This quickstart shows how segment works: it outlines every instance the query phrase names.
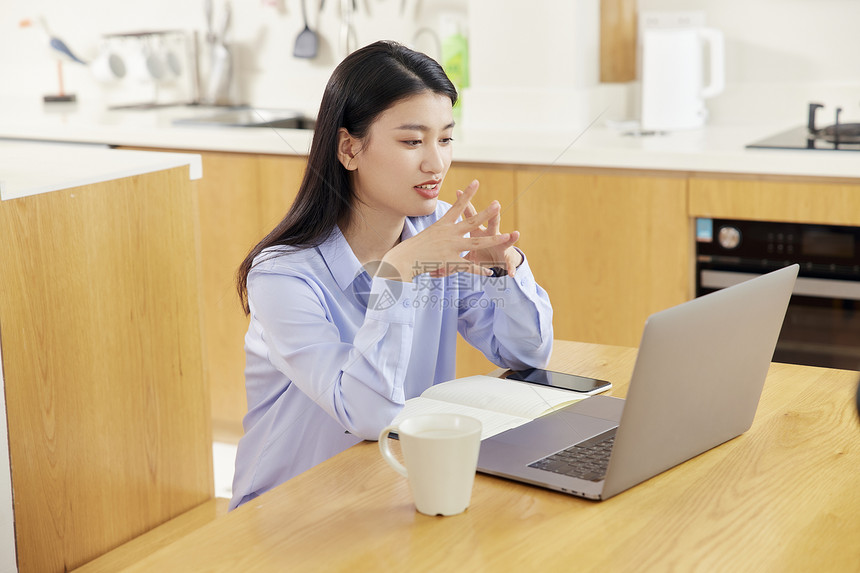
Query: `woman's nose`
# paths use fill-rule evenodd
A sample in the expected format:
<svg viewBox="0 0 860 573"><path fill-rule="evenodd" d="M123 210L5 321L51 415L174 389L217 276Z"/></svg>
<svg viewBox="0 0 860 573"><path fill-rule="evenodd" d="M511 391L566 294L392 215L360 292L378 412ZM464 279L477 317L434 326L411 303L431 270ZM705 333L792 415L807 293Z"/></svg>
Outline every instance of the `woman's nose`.
<svg viewBox="0 0 860 573"><path fill-rule="evenodd" d="M435 145L424 148L427 150L422 165L423 170L428 173L439 174L443 173L445 166L444 151L438 146Z"/></svg>

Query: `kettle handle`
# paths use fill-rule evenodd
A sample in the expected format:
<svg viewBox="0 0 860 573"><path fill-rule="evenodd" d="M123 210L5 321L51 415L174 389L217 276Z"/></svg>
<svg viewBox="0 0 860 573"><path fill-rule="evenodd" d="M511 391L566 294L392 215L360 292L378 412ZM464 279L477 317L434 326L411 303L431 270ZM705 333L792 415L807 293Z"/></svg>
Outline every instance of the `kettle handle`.
<svg viewBox="0 0 860 573"><path fill-rule="evenodd" d="M702 88L702 98L708 98L721 94L725 87L725 71L724 40L722 32L719 30L711 28L701 28L699 32L703 42L709 46L709 83Z"/></svg>

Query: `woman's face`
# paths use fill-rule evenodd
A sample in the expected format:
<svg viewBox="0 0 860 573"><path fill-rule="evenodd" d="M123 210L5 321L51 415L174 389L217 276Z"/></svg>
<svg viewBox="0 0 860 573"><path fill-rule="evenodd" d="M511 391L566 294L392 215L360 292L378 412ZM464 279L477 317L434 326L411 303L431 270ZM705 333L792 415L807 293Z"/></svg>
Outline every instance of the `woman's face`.
<svg viewBox="0 0 860 573"><path fill-rule="evenodd" d="M454 125L451 100L447 96L425 92L400 101L381 114L371 126L364 140L349 140L354 156L341 156L343 164L351 170L355 195L366 208L396 217L422 216L434 212L442 181L452 162L452 133Z"/></svg>

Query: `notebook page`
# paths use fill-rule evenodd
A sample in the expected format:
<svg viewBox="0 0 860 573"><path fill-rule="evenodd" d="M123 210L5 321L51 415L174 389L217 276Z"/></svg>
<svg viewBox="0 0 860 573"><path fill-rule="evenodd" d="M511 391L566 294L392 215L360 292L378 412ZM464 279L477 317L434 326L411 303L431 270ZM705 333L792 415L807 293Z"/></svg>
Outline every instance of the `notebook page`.
<svg viewBox="0 0 860 573"><path fill-rule="evenodd" d="M486 438L523 424L530 421L530 418L514 416L493 411L476 408L460 404L422 397L407 400L402 410L391 423L396 425L403 420L414 415L433 413L452 413L466 415L480 420L482 424L482 440Z"/></svg>
<svg viewBox="0 0 860 573"><path fill-rule="evenodd" d="M479 375L457 379L431 386L421 396L469 406L485 410L489 410L532 419L564 406L574 403L587 397L571 391L512 380Z"/></svg>

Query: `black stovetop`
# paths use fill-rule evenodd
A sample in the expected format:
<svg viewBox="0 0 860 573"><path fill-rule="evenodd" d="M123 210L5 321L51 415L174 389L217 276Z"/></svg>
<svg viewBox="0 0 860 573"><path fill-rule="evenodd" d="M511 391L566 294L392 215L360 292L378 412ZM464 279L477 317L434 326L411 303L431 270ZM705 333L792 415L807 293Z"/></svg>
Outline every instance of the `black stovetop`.
<svg viewBox="0 0 860 573"><path fill-rule="evenodd" d="M820 103L813 102L808 104L808 114L807 125L795 128L745 146L749 148L782 149L818 150L860 151L860 123L846 123L841 121L842 107L835 108L835 122L825 127L819 127L817 117L818 111L826 106Z"/></svg>
<svg viewBox="0 0 860 573"><path fill-rule="evenodd" d="M796 149L854 151L860 151L860 143L834 143L818 138L813 138L809 137L809 129L805 126L800 126L784 132L783 132L747 145L746 148L780 149Z"/></svg>

